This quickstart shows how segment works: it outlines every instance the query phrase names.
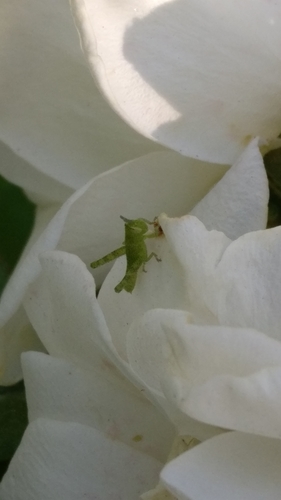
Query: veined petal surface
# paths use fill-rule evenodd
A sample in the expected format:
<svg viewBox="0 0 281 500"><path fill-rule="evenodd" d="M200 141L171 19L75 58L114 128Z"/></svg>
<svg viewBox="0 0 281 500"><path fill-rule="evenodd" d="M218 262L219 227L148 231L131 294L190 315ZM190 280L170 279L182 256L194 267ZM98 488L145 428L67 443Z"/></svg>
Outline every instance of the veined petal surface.
<svg viewBox="0 0 281 500"><path fill-rule="evenodd" d="M109 438L122 442L135 449L155 458L161 462L165 463L175 434L174 428L166 417L157 410L143 395L141 391L137 389L121 375L105 356L101 356L101 365L93 364L92 369L82 367L63 359L35 352L23 353L22 360L25 384L27 396L29 423L39 418L46 418L61 421L78 423L92 427L102 432Z"/></svg>
<svg viewBox="0 0 281 500"><path fill-rule="evenodd" d="M67 1L45 0L2 0L0 8L0 82L1 94L0 107L1 113L0 140L17 155L30 164L27 171L23 160L20 169L28 173L34 192L38 186L37 197L49 198L50 194L48 186L44 185L45 174L66 188L78 189L94 176L112 167L162 147L142 137L121 121L103 99L91 78L79 45L79 41ZM19 174L18 169L10 168L8 179L25 187L26 181L25 176Z"/></svg>
<svg viewBox="0 0 281 500"><path fill-rule="evenodd" d="M188 156L216 162L232 163L251 138L258 136L267 141L277 137L281 130L281 67L280 63L281 25L281 3L261 0L231 0L226 3L222 0L188 0L122 0L116 4L106 0L72 0L74 15L79 28L84 49L91 68L102 90L115 110L131 125L145 135Z"/></svg>
<svg viewBox="0 0 281 500"><path fill-rule="evenodd" d="M161 466L160 462L121 443L108 438L93 428L76 423L55 421L46 419L39 419L29 425L21 444L13 458L8 472L0 487L1 500L52 500L56 498L62 500L69 500L101 498L107 500L121 498L125 500L138 500L140 495L144 491L153 487L158 480L158 476Z"/></svg>

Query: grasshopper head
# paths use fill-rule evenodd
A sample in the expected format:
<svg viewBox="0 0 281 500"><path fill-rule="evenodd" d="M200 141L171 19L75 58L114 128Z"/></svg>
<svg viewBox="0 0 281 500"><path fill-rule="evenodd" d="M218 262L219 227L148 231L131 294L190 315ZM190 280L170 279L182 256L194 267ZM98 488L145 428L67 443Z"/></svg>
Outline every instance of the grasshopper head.
<svg viewBox="0 0 281 500"><path fill-rule="evenodd" d="M131 229L136 231L137 233L144 234L148 231L148 223L143 220L145 219L136 219L134 220L128 219L122 216L120 216L123 221L124 219L125 224Z"/></svg>

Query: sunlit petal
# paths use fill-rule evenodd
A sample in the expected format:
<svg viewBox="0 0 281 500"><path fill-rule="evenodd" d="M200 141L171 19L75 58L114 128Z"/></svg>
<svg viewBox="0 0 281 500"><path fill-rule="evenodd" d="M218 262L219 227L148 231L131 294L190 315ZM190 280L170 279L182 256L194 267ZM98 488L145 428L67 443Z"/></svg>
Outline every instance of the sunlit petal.
<svg viewBox="0 0 281 500"><path fill-rule="evenodd" d="M124 0L114 4L105 0L72 0L74 13L80 32L84 49L91 67L104 93L113 107L126 121L144 134L186 155L211 161L232 163L252 138L258 136L266 140L277 138L281 129L281 109L280 105L281 85L281 71L279 50L281 38L281 2L232 0L227 2L223 0L192 0L187 2L183 0Z"/></svg>

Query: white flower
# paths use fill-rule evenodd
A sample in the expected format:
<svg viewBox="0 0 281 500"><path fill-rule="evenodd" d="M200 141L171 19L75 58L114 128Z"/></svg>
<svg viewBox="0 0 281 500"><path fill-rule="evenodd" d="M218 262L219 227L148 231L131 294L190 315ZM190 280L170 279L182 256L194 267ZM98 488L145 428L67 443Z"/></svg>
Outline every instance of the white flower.
<svg viewBox="0 0 281 500"><path fill-rule="evenodd" d="M163 261L147 263L147 273L139 273L136 287L132 294L114 292L114 287L124 272L124 260L119 259L106 277L97 300L93 278L79 257L88 262L104 254L109 242L101 244L96 255L91 247L96 236L98 242L104 234L112 233L110 239L114 244L117 237L116 223L112 219L112 210L98 216L104 221L107 231L99 225L94 205L93 190L103 185L103 194L114 185L120 190L113 201L123 213L129 200L136 199L129 217L143 216L151 218L162 209L175 212L192 209L184 194L188 191L194 200L196 184L192 169L192 183L185 185L189 175L185 163L170 167L171 155L167 167L159 164L159 153L155 157L156 163L148 166L131 164L102 175L72 198L64 208L67 218L60 213L62 229L57 218L53 222L53 231L57 233L57 248L73 251L75 255L60 251L46 252L40 259L42 270L36 269L37 280L27 289L24 305L28 315L41 341L51 356L38 353L24 354L23 363L31 423L2 483L0 496L5 500L30 500L31 493L42 500L50 500L55 497L68 500L86 497L137 499L141 492L154 487L173 437L173 430L163 414L163 407L179 433L186 432L205 438L219 433L216 420L205 423L195 406L194 415L180 405L177 391L177 370L170 375L169 365L174 366L172 354L162 357L167 351L160 325L175 326L175 343L179 337L178 326L182 317L189 319L204 310L205 302L196 295L201 278L208 267L198 268L197 262L204 253L206 262L217 257L210 242L201 248L202 239L192 238L190 245L197 243L201 251L198 256L191 251L189 265L180 262L180 249L188 244L184 233L173 237L169 224L176 230L183 219L167 220L160 218L168 237L149 242ZM243 234L266 228L268 189L261 156L254 140L236 164L194 209L209 228L230 228L232 238L239 242ZM162 171L161 191L152 190L150 204L145 213L139 214L143 199L136 197L137 189L145 193ZM180 474L168 474L175 461L164 470L163 477L172 491L183 489L177 497L187 499ZM206 235L219 235L219 244L230 239L222 233L207 230L195 216L191 217ZM195 384L201 372L199 364L201 344L199 340L198 355L195 359L191 383ZM209 318L214 312L210 311L208 316L202 316L204 325L191 327L209 331ZM202 165L199 186L211 168ZM184 275L190 266L193 272L189 282ZM173 190L174 194L167 199L166 192ZM143 398L145 393L156 407ZM213 366L206 363L205 372ZM163 163L167 154L161 153ZM218 325L224 332L230 330ZM49 229L48 240L53 235ZM172 313L176 320L170 321Z"/></svg>
<svg viewBox="0 0 281 500"><path fill-rule="evenodd" d="M281 38L281 1L207 0L125 0L113 4L105 0L72 0L74 15L81 34L84 49L91 67L106 97L116 111L133 127L145 135L186 155L210 161L231 163L254 136L259 136L266 140L275 139L281 132L281 68L279 54Z"/></svg>
<svg viewBox="0 0 281 500"><path fill-rule="evenodd" d="M80 28L84 49L101 87L114 109L139 132L181 153L205 160L230 163L249 143L240 160L214 189L193 208L225 169L197 163L166 151L149 154L97 177L69 198L31 249L23 257L3 297L0 313L2 383L10 383L20 377L19 355L22 350L40 349L38 338L50 355L35 353L24 354L23 361L31 422L0 489L2 500L95 498L132 500L155 485L174 434L165 412L180 434L190 433L202 439L212 438L169 463L162 472L162 481L177 499L277 499L280 495L280 421L280 258L281 234L279 227L265 232L268 195L266 178L256 140L250 140L258 135L267 142L280 135L280 78L278 48L280 44L281 2L215 1L137 1L114 4L99 0L73 0L74 15ZM90 178L91 136L87 127L82 134L68 118L69 104L76 89L65 65L61 75L71 98L63 102L59 118L46 123L46 136L41 132L36 79L32 80L27 102L31 105L13 103L14 89L10 86L7 94L17 119L14 133L8 119L3 133L4 143L15 151L20 137L21 157L62 185L52 192L53 180L39 189L39 195L49 202L60 202L73 189ZM163 211L174 217L192 211L191 215L172 220L162 214L160 221L165 237L148 243L163 261L148 263L146 275L140 272L133 295L114 293L114 288L124 273L124 259L119 259L106 277L97 300L93 279L85 265L118 246L118 216L151 218ZM83 101L82 107L72 107L84 125L89 118ZM16 21L25 18L6 3L4 21L12 15ZM31 125L32 140L23 133L23 113ZM109 162L98 162L102 169L117 162L109 147ZM47 136L54 145L52 155L47 159ZM50 88L44 81L43 93L49 106ZM123 160L135 155L124 153L117 140L117 149ZM80 146L65 147L66 142L78 137ZM40 144L39 155L30 148L30 142ZM62 167L57 173L55 162L59 157ZM76 174L81 154L83 168ZM37 195L35 180L29 190ZM106 271L97 272L97 284ZM60 33L60 47L67 47ZM54 117L57 103L49 108ZM31 75L23 72L23 83ZM49 221L51 212L43 214ZM12 74L14 86L18 79Z"/></svg>

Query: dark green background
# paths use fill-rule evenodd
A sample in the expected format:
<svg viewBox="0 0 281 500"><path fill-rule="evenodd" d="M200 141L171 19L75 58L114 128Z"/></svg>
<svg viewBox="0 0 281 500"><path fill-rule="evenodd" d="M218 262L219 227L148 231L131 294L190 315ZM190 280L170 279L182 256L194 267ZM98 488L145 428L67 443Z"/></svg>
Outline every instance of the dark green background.
<svg viewBox="0 0 281 500"><path fill-rule="evenodd" d="M27 199L22 190L10 183L0 176L0 294L1 294L19 258L23 248L32 230L34 222L36 206ZM21 382L11 387L0 387L0 479L5 472L10 460L19 443L27 424L27 411L24 387L23 383Z"/></svg>

